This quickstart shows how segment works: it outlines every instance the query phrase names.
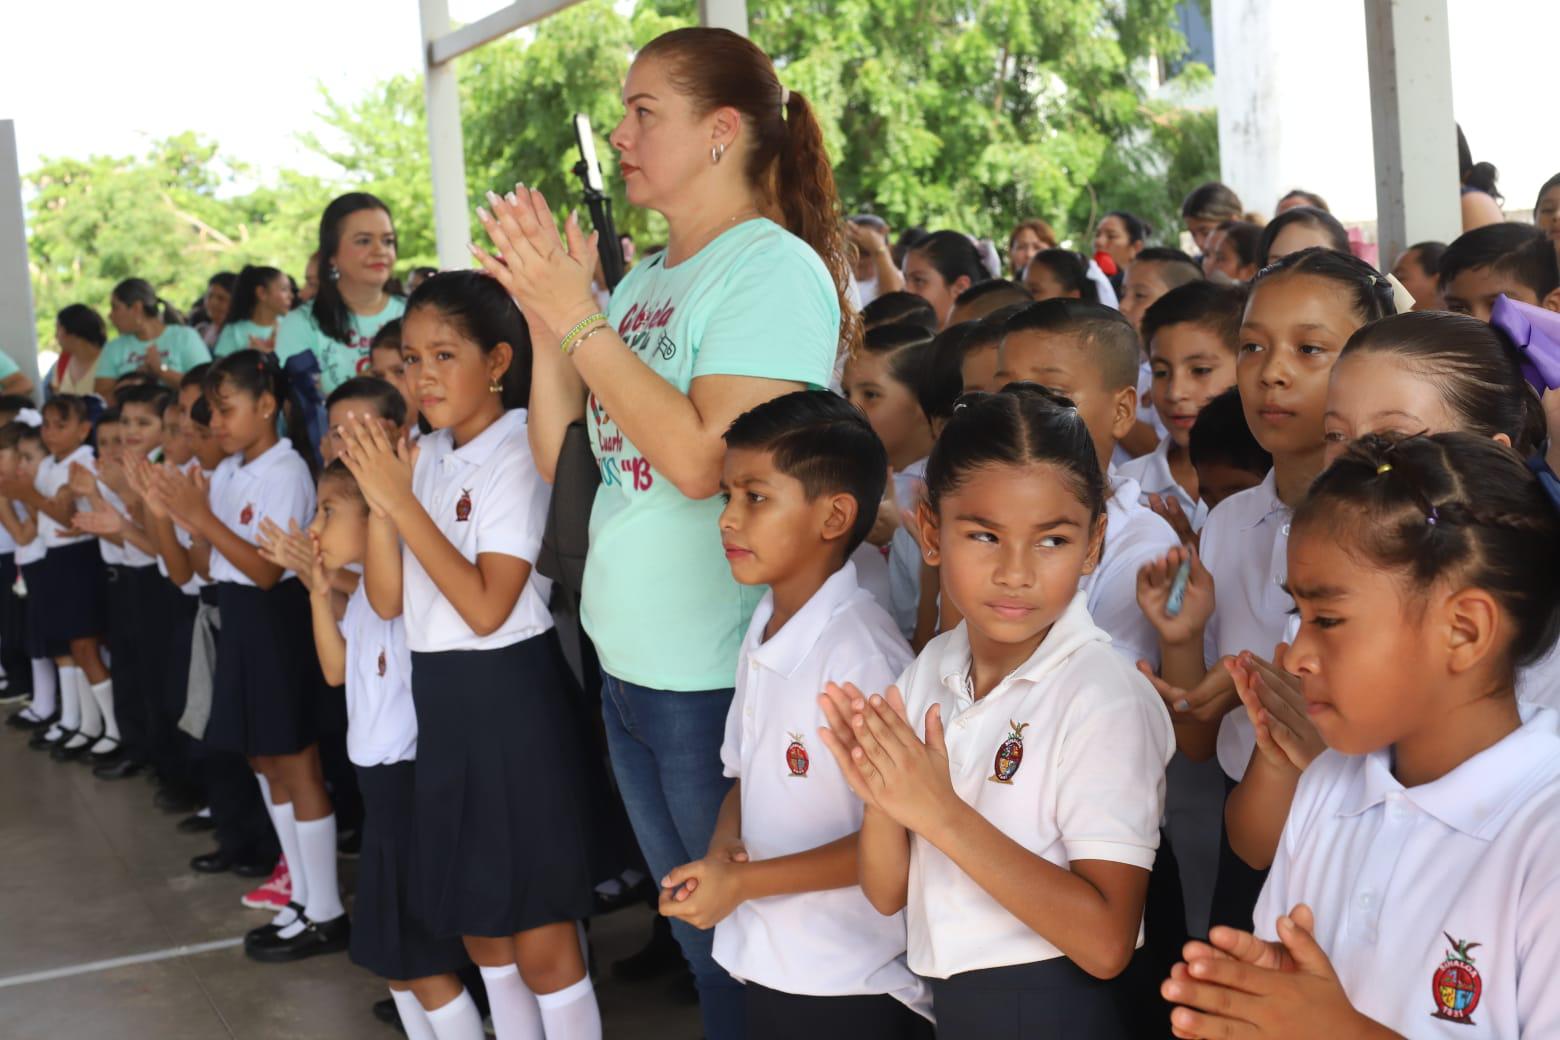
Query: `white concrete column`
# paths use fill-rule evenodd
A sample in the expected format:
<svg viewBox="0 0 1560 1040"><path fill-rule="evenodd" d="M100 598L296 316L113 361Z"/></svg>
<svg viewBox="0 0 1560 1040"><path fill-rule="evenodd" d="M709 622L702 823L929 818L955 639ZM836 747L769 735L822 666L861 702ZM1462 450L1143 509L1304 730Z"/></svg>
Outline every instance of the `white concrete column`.
<svg viewBox="0 0 1560 1040"><path fill-rule="evenodd" d="M35 319L29 269L18 150L13 120L0 120L0 347L37 386L41 385L38 370Z"/></svg>
<svg viewBox="0 0 1560 1040"><path fill-rule="evenodd" d="M1451 75L1451 53L1446 0L1365 0L1366 42L1369 61L1380 257L1383 268L1390 266L1405 246L1424 240L1450 241L1462 232Z"/></svg>
<svg viewBox="0 0 1560 1040"><path fill-rule="evenodd" d="M462 269L470 266L471 260L467 247L470 231L459 92L453 61L435 64L432 60L431 46L434 41L449 33L451 25L447 0L419 0L420 6L425 82L425 94L438 266L444 269Z"/></svg>
<svg viewBox="0 0 1560 1040"><path fill-rule="evenodd" d="M749 32L748 13L746 0L699 0L700 23L707 27L725 28L746 37Z"/></svg>

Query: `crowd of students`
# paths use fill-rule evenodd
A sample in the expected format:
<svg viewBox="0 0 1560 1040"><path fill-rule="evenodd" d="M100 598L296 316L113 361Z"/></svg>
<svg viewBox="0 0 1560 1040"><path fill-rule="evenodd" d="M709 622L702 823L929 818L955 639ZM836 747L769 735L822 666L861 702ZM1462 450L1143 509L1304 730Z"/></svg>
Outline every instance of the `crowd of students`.
<svg viewBox="0 0 1560 1040"><path fill-rule="evenodd" d="M1560 176L1539 194L1535 226L1498 221L1407 250L1388 275L1360 257L1319 196L1297 190L1260 226L1223 184L1199 186L1182 207L1194 257L1121 210L1099 219L1091 257L1065 249L1044 220L1016 227L1006 256L960 231L892 233L879 217L840 219L815 117L756 47L720 30L678 30L647 45L631 68L614 134L632 202L666 214L671 232L608 297L594 281L595 241L526 187L487 196L477 271L422 271L399 293L392 214L372 195L350 192L326 206L304 291L273 266L214 278L188 326L143 279L117 285L105 324L88 303L63 309L44 401L0 396L0 655L31 746L112 782L151 769L181 831L215 831L219 847L191 866L264 880L243 901L275 915L244 939L260 963L342 952L383 979L407 1036L474 1040L486 1010L500 1039L600 1037L586 930L605 878L631 890L638 865L690 968L709 1037L1250 1037L1559 1034L1556 809L1560 796L1560 481L1555 475L1560 373ZM340 852L360 855L350 921L336 871ZM604 871L601 846L629 845Z"/></svg>

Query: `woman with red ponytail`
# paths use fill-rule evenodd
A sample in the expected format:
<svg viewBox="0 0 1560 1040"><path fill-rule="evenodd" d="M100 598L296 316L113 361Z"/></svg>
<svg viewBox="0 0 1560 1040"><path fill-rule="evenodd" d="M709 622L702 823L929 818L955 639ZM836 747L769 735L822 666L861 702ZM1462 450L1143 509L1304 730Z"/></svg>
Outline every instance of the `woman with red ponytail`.
<svg viewBox="0 0 1560 1040"><path fill-rule="evenodd" d="M624 85L624 118L610 135L630 203L662 214L669 227L667 249L634 267L601 314L590 289L597 244L571 215L561 237L544 197L522 185L478 213L497 255L474 250L485 269L509 291L526 316L535 348L528 433L538 467L551 480L568 424L583 417L603 479L592 510L581 614L605 672L603 702L611 761L640 846L657 877L705 855L726 791L720 751L742 637L764 589L739 585L730 574L717 525L724 436L733 419L759 404L800 388L828 386L838 353L859 338L859 319L843 300L851 276L833 178L818 122L807 99L783 86L770 59L750 41L726 30L690 27L659 36L638 53ZM723 1040L744 1036L742 989L711 957L711 934L675 920L673 927L698 984L706 1037Z"/></svg>

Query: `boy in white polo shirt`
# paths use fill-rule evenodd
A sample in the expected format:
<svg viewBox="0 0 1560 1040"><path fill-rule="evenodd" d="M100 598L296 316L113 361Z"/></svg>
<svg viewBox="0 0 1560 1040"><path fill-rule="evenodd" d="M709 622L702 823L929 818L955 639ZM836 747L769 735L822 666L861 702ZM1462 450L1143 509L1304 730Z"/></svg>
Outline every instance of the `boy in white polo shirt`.
<svg viewBox="0 0 1560 1040"><path fill-rule="evenodd" d="M1368 434L1320 476L1295 512L1288 544L1288 578L1303 624L1282 665L1299 676L1309 715L1329 747L1300 774L1276 857L1255 909L1256 931L1213 928L1210 945L1192 943L1163 986L1178 1037L1560 1037L1560 782L1560 721L1552 709L1517 702L1515 670L1549 651L1560 623L1560 514L1520 456L1485 436L1451 433L1400 440ZM1275 754L1263 711L1255 720L1258 756ZM1256 706L1252 673L1235 668L1243 702Z"/></svg>
<svg viewBox="0 0 1560 1040"><path fill-rule="evenodd" d="M872 525L888 472L886 452L862 414L831 392L799 391L758 406L736 420L726 434L721 533L733 574L740 583L769 586L744 639L722 753L726 776L733 778L705 858L676 868L663 880L662 912L715 932L713 958L745 984L749 1040L795 1037L882 1040L930 1036L928 988L906 967L904 915L878 915L857 886L856 838L864 809L815 737L824 718L816 698L830 681L878 690L890 684L913 656L893 620L858 583L849 557Z"/></svg>

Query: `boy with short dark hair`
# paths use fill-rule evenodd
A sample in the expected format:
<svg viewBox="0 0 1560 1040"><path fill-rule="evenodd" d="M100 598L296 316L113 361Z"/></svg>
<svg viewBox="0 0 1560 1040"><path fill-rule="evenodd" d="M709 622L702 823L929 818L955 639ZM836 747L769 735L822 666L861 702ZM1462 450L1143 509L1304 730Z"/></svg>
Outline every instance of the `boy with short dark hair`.
<svg viewBox="0 0 1560 1040"><path fill-rule="evenodd" d="M1443 308L1488 322L1496 298L1503 294L1513 300L1560 311L1560 271L1555 250L1548 237L1531 224L1501 223L1477 228L1458 237L1446 249L1437 267Z"/></svg>
<svg viewBox="0 0 1560 1040"><path fill-rule="evenodd" d="M1158 668L1158 635L1136 603L1137 571L1180 543L1171 525L1141 504L1138 483L1115 472L1111 464L1118 440L1132 430L1137 421L1139 339L1128 321L1113 308L1071 299L1052 299L1031 305L1008 320L999 349L998 384L1027 380L1061 393L1071 400L1092 437L1102 474L1106 474L1112 490L1107 504L1105 544L1098 564L1082 583L1094 621L1111 636L1114 646L1133 663L1144 659Z"/></svg>
<svg viewBox="0 0 1560 1040"><path fill-rule="evenodd" d="M720 528L725 552L737 582L769 588L744 637L721 756L733 786L725 797L706 858L674 868L663 881L661 912L702 929L715 928L713 958L743 982L750 1038L930 1037L928 988L905 966L905 918L878 915L858 886L856 839L864 811L830 755L819 753L814 734L826 721L817 701L826 683L849 683L871 693L888 688L912 658L894 620L859 585L849 557L870 530L885 486L888 455L866 419L842 398L823 391L798 391L767 402L738 417L727 432Z"/></svg>
<svg viewBox="0 0 1560 1040"><path fill-rule="evenodd" d="M1139 482L1145 504L1167 519L1186 542L1201 526L1209 507L1201 501L1196 472L1188 452L1190 433L1199 412L1210 400L1234 386L1240 327L1246 296L1245 289L1198 280L1171 290L1149 307L1140 324L1153 375L1149 394L1158 418L1167 431L1155 451L1118 466L1119 474Z"/></svg>

